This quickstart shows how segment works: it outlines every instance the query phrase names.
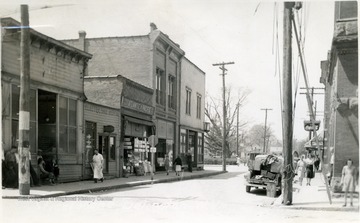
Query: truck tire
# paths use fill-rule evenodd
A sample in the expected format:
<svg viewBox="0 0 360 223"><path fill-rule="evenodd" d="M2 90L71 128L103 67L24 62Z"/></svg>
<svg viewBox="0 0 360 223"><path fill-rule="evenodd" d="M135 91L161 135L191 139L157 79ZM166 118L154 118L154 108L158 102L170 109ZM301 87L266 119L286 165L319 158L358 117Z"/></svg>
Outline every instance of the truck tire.
<svg viewBox="0 0 360 223"><path fill-rule="evenodd" d="M248 192L249 193L251 189L251 186L246 186L246 192Z"/></svg>

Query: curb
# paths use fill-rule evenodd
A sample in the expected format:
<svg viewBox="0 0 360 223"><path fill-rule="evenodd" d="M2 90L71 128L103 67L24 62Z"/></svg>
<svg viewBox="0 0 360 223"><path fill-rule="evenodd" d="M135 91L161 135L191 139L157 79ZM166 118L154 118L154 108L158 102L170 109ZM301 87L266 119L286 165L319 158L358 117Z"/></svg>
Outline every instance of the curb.
<svg viewBox="0 0 360 223"><path fill-rule="evenodd" d="M55 197L78 194L88 194L101 191L105 191L119 189L139 186L153 184L172 182L187 180L202 178L221 174L227 173L227 171L217 171L217 172L194 175L185 176L181 178L170 178L150 180L139 181L133 182L123 183L116 185L106 186L88 189L84 189L65 192L49 194L47 195L40 195L10 196L2 196L3 199L38 199L54 197Z"/></svg>
<svg viewBox="0 0 360 223"><path fill-rule="evenodd" d="M274 208L288 209L299 210L317 211L333 211L350 212L359 212L359 208L353 207L352 208L348 207L347 208L343 207L302 207L291 205L288 206L284 205L270 205L267 207Z"/></svg>

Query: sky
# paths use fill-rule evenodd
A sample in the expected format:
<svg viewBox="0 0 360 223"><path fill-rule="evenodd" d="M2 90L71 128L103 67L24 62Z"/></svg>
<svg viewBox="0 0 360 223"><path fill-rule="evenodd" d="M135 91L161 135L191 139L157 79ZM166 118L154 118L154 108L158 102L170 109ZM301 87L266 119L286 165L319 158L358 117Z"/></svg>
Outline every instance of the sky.
<svg viewBox="0 0 360 223"><path fill-rule="evenodd" d="M247 101L240 109L240 121L248 122L248 128L256 124L264 125L265 115L263 108L272 108L268 113L268 124L273 130L276 137L281 141L282 135L281 106L279 76L281 76L282 56L282 22L283 2L239 0L106 0L99 1L93 0L75 0L71 1L63 0L31 0L27 2L29 6L30 26L42 33L56 39L73 39L78 38L78 30L85 30L88 38L104 37L147 35L150 31L150 23L154 22L161 31L166 34L186 52L185 56L206 73L206 94L221 102L221 93L222 83L219 68L211 64L222 62L234 62L235 64L227 66L226 87L231 87L235 96L239 89L250 91ZM331 47L334 24L334 1L305 1L302 8L298 13L298 17L302 25L302 35L305 39L304 44L305 61L309 80L309 85L313 87L324 87L319 82L321 73L320 62L327 59L327 54ZM307 137L308 133L303 130L303 121L308 118L306 96L298 93L306 91L298 88L294 121L294 138L301 140ZM8 1L0 0L0 17L12 17L20 22L20 5L22 1L16 0ZM293 92L298 87L305 87L303 74L298 71L298 53L293 43L293 71L294 81L299 75L299 83L293 82ZM323 111L323 95L316 95L317 111ZM318 119L322 121L323 117L319 115Z"/></svg>

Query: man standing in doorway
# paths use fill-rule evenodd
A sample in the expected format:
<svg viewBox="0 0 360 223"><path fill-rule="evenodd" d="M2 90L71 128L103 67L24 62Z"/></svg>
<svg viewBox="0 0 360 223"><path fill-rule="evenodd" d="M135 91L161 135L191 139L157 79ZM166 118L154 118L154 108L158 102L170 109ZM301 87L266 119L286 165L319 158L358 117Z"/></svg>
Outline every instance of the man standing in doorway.
<svg viewBox="0 0 360 223"><path fill-rule="evenodd" d="M102 183L103 181L103 157L100 153L99 155L98 149L95 149L94 151L93 160L92 167L93 165L94 181L96 184L99 179Z"/></svg>
<svg viewBox="0 0 360 223"><path fill-rule="evenodd" d="M186 159L188 166L189 173L190 172L192 172L192 156L190 152L190 150L186 155Z"/></svg>

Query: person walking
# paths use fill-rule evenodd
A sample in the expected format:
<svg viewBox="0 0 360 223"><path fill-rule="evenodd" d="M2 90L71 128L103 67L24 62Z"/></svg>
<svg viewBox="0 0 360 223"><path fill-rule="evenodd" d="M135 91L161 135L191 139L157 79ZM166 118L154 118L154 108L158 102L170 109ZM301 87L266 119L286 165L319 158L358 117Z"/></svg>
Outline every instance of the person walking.
<svg viewBox="0 0 360 223"><path fill-rule="evenodd" d="M177 176L179 176L179 172L181 171L182 163L182 161L179 155L178 155L174 162L175 166L176 177Z"/></svg>
<svg viewBox="0 0 360 223"><path fill-rule="evenodd" d="M342 172L341 185L343 186L343 190L345 193L345 202L343 206L344 207L346 207L347 203L347 196L350 191L350 206L353 206L353 193L355 190L356 184L358 179L357 178L357 170L355 166L353 165L353 161L350 159L347 160L347 165L344 166L342 170Z"/></svg>
<svg viewBox="0 0 360 223"><path fill-rule="evenodd" d="M297 163L296 171L295 172L297 173L299 180L299 185L302 186L302 182L304 177L305 177L306 168L306 164L304 160L305 156L306 155L302 155L300 159Z"/></svg>
<svg viewBox="0 0 360 223"><path fill-rule="evenodd" d="M165 155L165 161L164 162L165 168L167 175L169 175L170 163L170 161L168 155Z"/></svg>
<svg viewBox="0 0 360 223"><path fill-rule="evenodd" d="M98 151L98 149L95 149L94 151L93 160L93 164L92 162L93 168L94 177L94 181L96 184L99 179L102 183L104 179L103 176L103 157Z"/></svg>
<svg viewBox="0 0 360 223"><path fill-rule="evenodd" d="M188 152L186 156L186 160L188 167L188 171L191 172L192 172L192 156L190 152Z"/></svg>
<svg viewBox="0 0 360 223"><path fill-rule="evenodd" d="M305 176L307 180L307 184L305 185L310 186L311 184L311 179L314 178L315 174L314 173L314 156L309 154L308 153L308 157L305 162L306 162L306 171Z"/></svg>

